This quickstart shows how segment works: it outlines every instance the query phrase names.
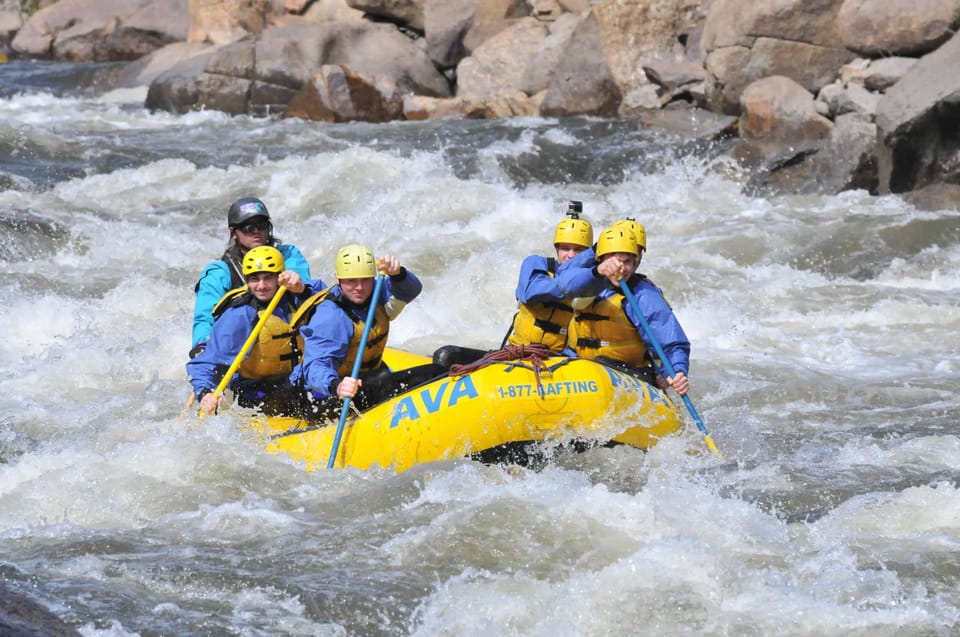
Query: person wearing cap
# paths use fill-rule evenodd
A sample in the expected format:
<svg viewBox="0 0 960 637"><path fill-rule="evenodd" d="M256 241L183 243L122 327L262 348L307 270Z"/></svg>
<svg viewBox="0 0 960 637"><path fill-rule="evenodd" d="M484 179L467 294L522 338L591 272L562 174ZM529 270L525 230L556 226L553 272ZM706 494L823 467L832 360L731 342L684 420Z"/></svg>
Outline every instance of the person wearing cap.
<svg viewBox="0 0 960 637"><path fill-rule="evenodd" d="M273 235L273 227L269 212L261 200L253 197L241 197L229 207L227 218L230 240L221 258L208 264L203 270L195 287L195 303L190 358L194 357L205 348L214 323L212 311L221 298L229 291L244 285L242 263L244 256L250 249L261 246L271 246L277 248L283 256L287 269L294 271L305 281L311 279L309 264L296 246L282 242Z"/></svg>
<svg viewBox="0 0 960 637"><path fill-rule="evenodd" d="M318 413L329 416L336 408L337 399L353 398L358 408L365 409L397 393L401 380L407 384L418 382L411 373L391 374L381 359L387 343L391 323L407 303L415 299L422 290L422 284L414 274L400 264L396 256L387 254L376 259L368 247L352 243L338 250L334 265L337 283L306 303L293 322L303 339L303 359L290 375L290 383L307 390L315 400L326 403L317 408ZM374 317L362 355L359 378L350 377L357 357L371 302L376 305ZM379 298L372 298L378 270L387 276L381 288ZM424 369L414 368L424 378L435 376L443 372L428 364Z"/></svg>
<svg viewBox="0 0 960 637"><path fill-rule="evenodd" d="M558 285L555 277L558 267L590 247L593 242L593 229L589 222L580 218L582 203L573 200L564 220L557 224L553 238L555 257L532 255L525 258L521 265L516 292L518 310L503 345L522 345L537 344L559 353L565 346L569 323L573 315L573 308Z"/></svg>
<svg viewBox="0 0 960 637"><path fill-rule="evenodd" d="M629 366L647 381L671 387L682 396L689 390L689 367L690 343L661 290L643 275L636 272L646 248L646 232L642 225L630 219L614 223L601 233L594 249L595 257L588 262L581 256L557 274L557 285L566 297L573 299L575 313L568 332L565 352L586 358L606 360ZM619 286L620 280L625 280L653 333L674 368L675 376L671 377L656 374L655 350L632 307L627 301Z"/></svg>
<svg viewBox="0 0 960 637"><path fill-rule="evenodd" d="M287 269L281 251L271 246L256 246L244 255L241 266L246 284L229 292L222 297L211 313L214 321L207 347L186 363L186 370L201 410L209 415L215 412L223 397L212 394L247 341L263 313L283 285L288 289L265 323L227 387L233 390L239 405L245 407L263 407L266 412L298 414L300 396L289 384L289 376L302 349L300 339L290 324L295 311L305 300L326 286L322 280L303 281L298 273Z"/></svg>

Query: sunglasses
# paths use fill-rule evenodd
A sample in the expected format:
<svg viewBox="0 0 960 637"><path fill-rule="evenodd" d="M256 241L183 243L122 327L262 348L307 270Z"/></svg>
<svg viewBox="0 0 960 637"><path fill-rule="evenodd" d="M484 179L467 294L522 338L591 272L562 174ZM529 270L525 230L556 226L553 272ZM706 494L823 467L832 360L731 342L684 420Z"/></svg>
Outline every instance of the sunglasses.
<svg viewBox="0 0 960 637"><path fill-rule="evenodd" d="M262 219L261 221L253 222L238 226L235 228L246 234L250 234L256 231L268 230L271 226L270 222Z"/></svg>

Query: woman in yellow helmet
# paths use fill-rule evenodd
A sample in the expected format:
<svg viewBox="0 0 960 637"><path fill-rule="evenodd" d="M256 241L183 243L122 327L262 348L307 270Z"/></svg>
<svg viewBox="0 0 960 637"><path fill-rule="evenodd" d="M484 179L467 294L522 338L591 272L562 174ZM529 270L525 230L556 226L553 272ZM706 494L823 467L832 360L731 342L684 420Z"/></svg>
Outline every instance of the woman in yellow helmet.
<svg viewBox="0 0 960 637"><path fill-rule="evenodd" d="M625 279L636 300L639 308L676 372L673 377L658 377L683 396L689 389L688 379L690 343L672 310L665 300L661 290L643 275L636 273L646 246L646 233L642 226L631 219L616 223L604 230L597 241L594 260L579 259L557 275L557 285L567 297L585 298L585 303L576 302L577 310L568 335L566 352L589 358L604 358L642 370L655 364L652 353L654 349L634 312L619 288L619 282Z"/></svg>
<svg viewBox="0 0 960 637"><path fill-rule="evenodd" d="M187 373L202 411L211 414L215 412L220 400L213 392L247 340L260 314L270 304L282 284L288 290L267 321L228 387L234 391L239 405L246 407L266 406L267 411L297 414L299 402L287 377L299 359L301 348L297 335L289 323L295 311L303 301L316 291L326 287L322 280L317 279L304 283L296 272L286 269L284 257L276 247L258 246L245 253L241 267L247 285L227 293L212 311L215 321L207 347L186 364Z"/></svg>
<svg viewBox="0 0 960 637"><path fill-rule="evenodd" d="M294 320L294 327L298 328L304 343L302 362L290 374L290 384L307 389L318 402L316 416L330 416L339 409L339 399L350 397L360 409L365 409L396 393L398 379L390 375L381 358L387 343L390 325L406 304L416 298L422 289L421 281L400 263L396 256L388 254L376 259L369 247L353 244L345 246L338 251L335 261L337 284L307 302ZM356 359L371 302L376 304L374 323L370 327L358 378L350 377ZM373 299L374 281L378 270L387 276L378 299ZM429 378L444 370L417 370ZM416 382L410 376L406 382Z"/></svg>

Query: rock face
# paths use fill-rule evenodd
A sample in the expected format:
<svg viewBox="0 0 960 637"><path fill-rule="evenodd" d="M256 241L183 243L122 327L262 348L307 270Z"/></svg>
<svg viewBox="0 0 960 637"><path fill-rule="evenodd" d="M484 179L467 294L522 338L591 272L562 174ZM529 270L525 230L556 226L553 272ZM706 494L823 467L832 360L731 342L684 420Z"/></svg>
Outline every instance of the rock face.
<svg viewBox="0 0 960 637"><path fill-rule="evenodd" d="M939 182L960 183L956 127L960 88L957 31L960 26L960 0L914 0L908 12L889 0L407 0L60 0L31 15L0 13L0 43L9 42L10 55L82 61L136 60L115 80L124 86L149 83L146 107L181 112L207 107L235 114L294 116L333 122L448 117L573 116L636 117L641 123L675 129L684 118L669 115L675 110L711 112L722 135L739 138L735 155L754 174L746 188L799 192L834 192L849 188L901 192Z"/></svg>

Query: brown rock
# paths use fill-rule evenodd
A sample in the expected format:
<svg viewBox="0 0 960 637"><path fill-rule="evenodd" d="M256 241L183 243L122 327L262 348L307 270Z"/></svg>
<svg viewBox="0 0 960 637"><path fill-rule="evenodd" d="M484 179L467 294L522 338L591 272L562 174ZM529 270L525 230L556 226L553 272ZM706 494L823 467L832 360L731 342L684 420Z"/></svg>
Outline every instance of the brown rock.
<svg viewBox="0 0 960 637"><path fill-rule="evenodd" d="M741 99L742 114L739 123L740 134L743 139L771 148L827 138L832 128L831 122L817 113L812 94L791 79L783 76L775 76L759 80L749 85L743 92Z"/></svg>
<svg viewBox="0 0 960 637"><path fill-rule="evenodd" d="M296 117L320 121L335 122L357 121L384 122L401 118L403 113L403 102L397 92L397 88L388 77L366 77L341 65L324 65L290 102L283 113L283 117Z"/></svg>

